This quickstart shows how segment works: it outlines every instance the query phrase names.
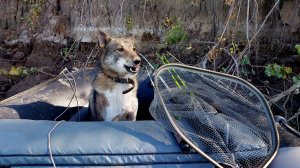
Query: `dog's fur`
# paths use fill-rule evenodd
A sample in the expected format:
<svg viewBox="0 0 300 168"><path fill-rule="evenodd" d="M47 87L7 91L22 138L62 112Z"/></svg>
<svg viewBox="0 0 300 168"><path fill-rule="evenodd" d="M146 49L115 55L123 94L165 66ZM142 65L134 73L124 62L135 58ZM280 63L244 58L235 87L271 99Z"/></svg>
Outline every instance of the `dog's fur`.
<svg viewBox="0 0 300 168"><path fill-rule="evenodd" d="M122 40L122 41L110 38L107 34L101 31L98 36L99 47L103 48L105 52L101 55L100 62L100 71L92 83L93 89L89 99L89 103L90 115L93 120L108 121L136 120L136 117L138 108L137 91L138 83L136 77L136 75L140 68L140 64L141 60L137 54L135 48L133 44L130 40ZM121 79L125 81L128 79L135 84L125 83L119 83L113 80L116 79ZM130 91L127 93L122 93L125 91ZM133 85L135 87L132 89Z"/></svg>

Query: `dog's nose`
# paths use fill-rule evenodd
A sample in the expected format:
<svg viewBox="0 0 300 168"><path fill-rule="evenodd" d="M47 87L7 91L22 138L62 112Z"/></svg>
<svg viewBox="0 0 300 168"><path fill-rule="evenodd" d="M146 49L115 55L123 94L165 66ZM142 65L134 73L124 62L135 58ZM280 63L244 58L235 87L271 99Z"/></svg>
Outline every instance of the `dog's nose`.
<svg viewBox="0 0 300 168"><path fill-rule="evenodd" d="M134 60L133 63L137 65L138 65L142 62L141 61L140 59L136 59L138 60Z"/></svg>

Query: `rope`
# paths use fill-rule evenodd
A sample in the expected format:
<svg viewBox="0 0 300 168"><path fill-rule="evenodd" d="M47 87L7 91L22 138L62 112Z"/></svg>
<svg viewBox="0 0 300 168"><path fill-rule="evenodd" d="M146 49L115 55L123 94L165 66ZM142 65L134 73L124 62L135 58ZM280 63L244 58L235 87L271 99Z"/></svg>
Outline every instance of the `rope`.
<svg viewBox="0 0 300 168"><path fill-rule="evenodd" d="M60 120L62 121L57 122L53 128L52 128L48 134L48 148L51 161L54 168L56 168L56 166L53 156L51 149L51 135L52 133L60 123L64 122L64 120Z"/></svg>
<svg viewBox="0 0 300 168"><path fill-rule="evenodd" d="M60 117L69 109L72 102L75 96L75 98L77 103L77 107L79 108L78 106L78 100L76 95L77 91L77 86L76 81L74 77L69 70L65 68L62 72L63 75L65 76L69 83L74 93L73 94L70 102L69 103L67 107L61 114L56 117L54 121L55 121ZM71 81L64 72L67 71L70 75L72 79L74 82L74 86L73 86ZM78 108L78 112L79 110Z"/></svg>
<svg viewBox="0 0 300 168"><path fill-rule="evenodd" d="M64 111L53 120L56 121L60 117L69 109L72 102L74 98L76 99L78 110L79 112L78 102L77 95L76 97L77 90L77 86L76 81L74 77L70 71L66 68L60 73L63 74L65 76L69 83L73 91L74 92L70 101L68 105ZM57 128L57 126L63 122L65 121L63 120L59 121L60 122L55 123L54 127L50 130L47 137L48 143L47 147L48 147L50 159L51 159L51 162L54 168L56 168L56 165L54 160L53 155L51 148L51 135L53 131ZM74 85L65 73L65 70L69 74L74 82Z"/></svg>

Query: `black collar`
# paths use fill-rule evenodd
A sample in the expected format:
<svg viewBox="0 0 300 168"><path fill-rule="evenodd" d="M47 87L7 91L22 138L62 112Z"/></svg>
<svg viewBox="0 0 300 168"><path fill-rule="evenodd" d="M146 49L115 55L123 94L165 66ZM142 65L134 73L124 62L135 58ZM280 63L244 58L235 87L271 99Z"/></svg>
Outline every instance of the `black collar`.
<svg viewBox="0 0 300 168"><path fill-rule="evenodd" d="M133 84L131 85L133 86L128 89L122 92L124 93L122 94L126 94L134 89L135 85L135 84L134 80L133 80L129 78L120 78L108 76L111 80L117 83L126 84Z"/></svg>

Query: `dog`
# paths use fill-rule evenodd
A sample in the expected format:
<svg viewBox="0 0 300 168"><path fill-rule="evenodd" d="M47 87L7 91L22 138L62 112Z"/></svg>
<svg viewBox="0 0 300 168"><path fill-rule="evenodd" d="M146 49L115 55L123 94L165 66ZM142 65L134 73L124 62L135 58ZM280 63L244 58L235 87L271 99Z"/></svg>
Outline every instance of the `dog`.
<svg viewBox="0 0 300 168"><path fill-rule="evenodd" d="M138 84L136 76L140 68L141 60L136 51L135 47L131 41L126 39L120 40L111 38L107 33L100 31L98 35L98 39L99 47L103 49L103 53L100 58L100 70L99 72L93 81L92 84L93 89L90 95L89 100L90 117L94 120L103 121L135 121L137 113L138 108L138 104L137 93Z"/></svg>

